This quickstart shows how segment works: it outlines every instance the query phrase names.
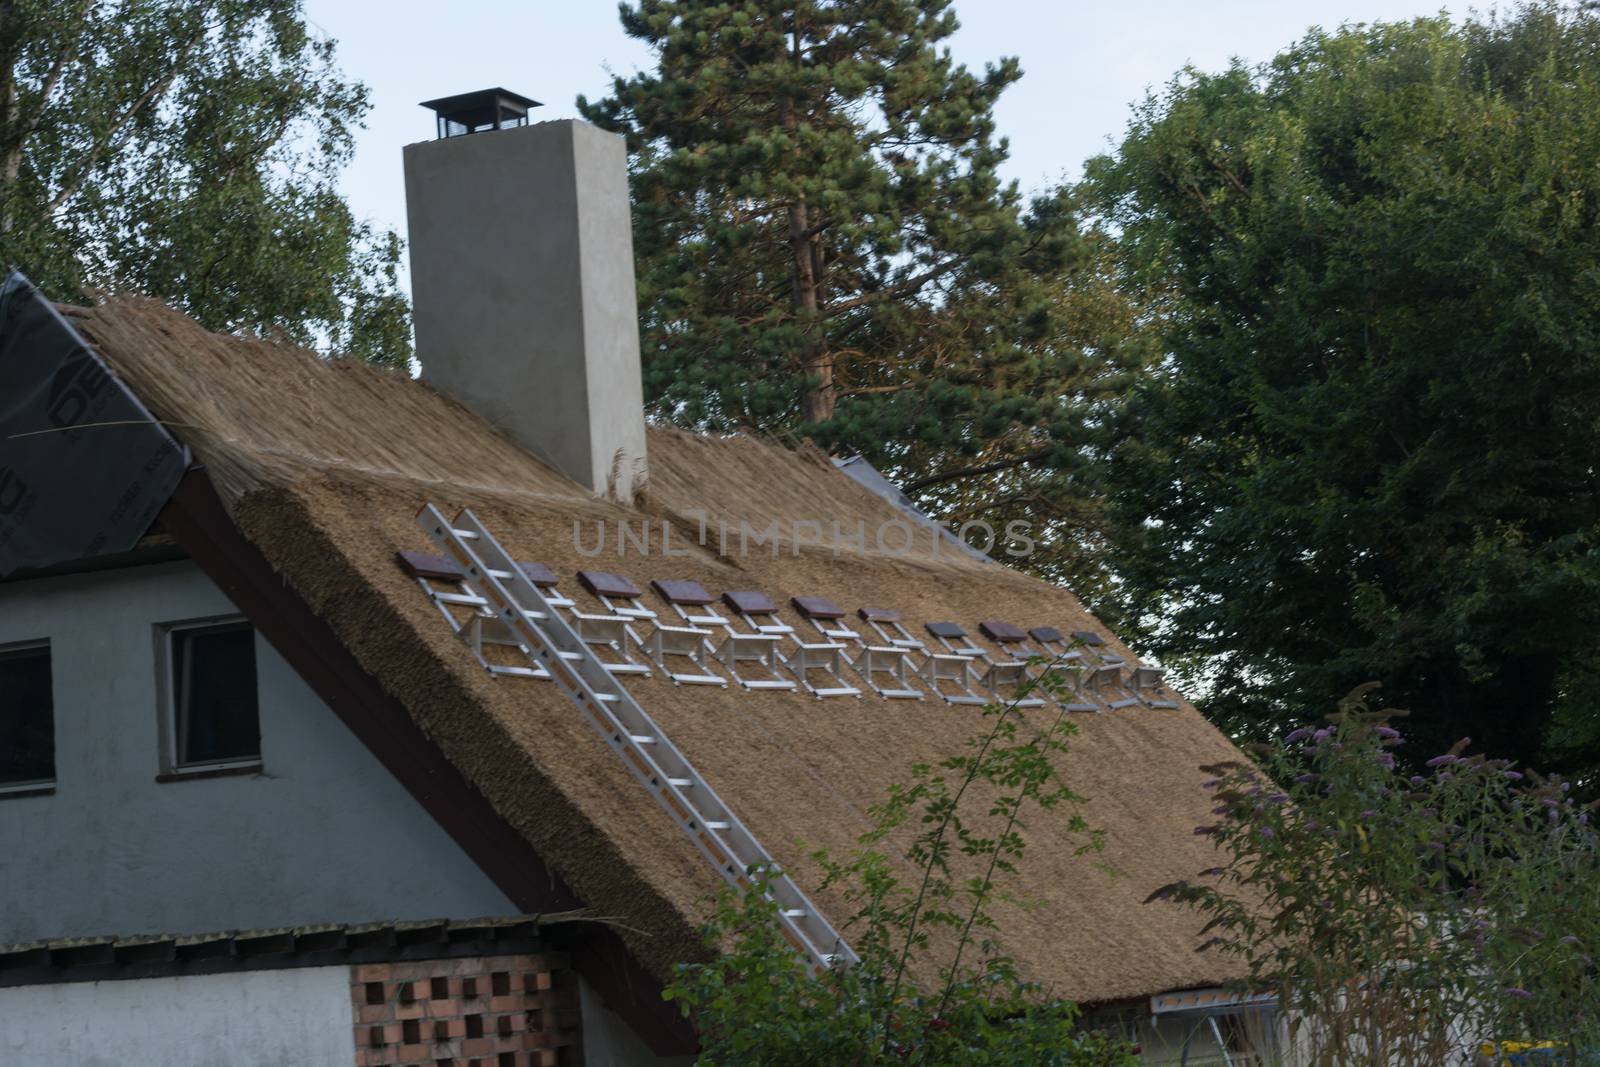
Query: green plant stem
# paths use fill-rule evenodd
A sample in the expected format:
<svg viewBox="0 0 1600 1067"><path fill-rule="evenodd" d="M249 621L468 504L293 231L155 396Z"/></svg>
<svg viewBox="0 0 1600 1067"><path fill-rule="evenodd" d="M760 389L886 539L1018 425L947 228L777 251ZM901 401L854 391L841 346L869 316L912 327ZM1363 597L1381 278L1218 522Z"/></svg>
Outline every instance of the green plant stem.
<svg viewBox="0 0 1600 1067"><path fill-rule="evenodd" d="M1030 792L1025 786L1023 793L1012 809L991 855L977 896L963 926L935 1016L941 1015L947 1006L958 977L959 965L965 949L970 942L972 928L987 898L993 883L993 876L1000 857L1002 844L1014 828L1020 816L1022 801ZM1035 738L1033 744L1048 742L1065 719L1066 709L1060 706L1056 718L1047 731Z"/></svg>
<svg viewBox="0 0 1600 1067"><path fill-rule="evenodd" d="M935 845L940 843L959 807L960 801L971 784L980 776L984 756L1000 733L1008 717L1016 710L1033 686L1022 687L1010 703L1005 706L997 718L994 728L989 732L951 801L931 839ZM904 943L898 960L885 1011L891 1011L901 989L916 931L934 869L938 862L936 851L932 851L921 873L918 889L907 924ZM1041 676L1048 677L1050 670L1064 659L1069 650L1063 650L1050 661ZM883 1033L885 1037L889 1031L887 1016L883 1021Z"/></svg>

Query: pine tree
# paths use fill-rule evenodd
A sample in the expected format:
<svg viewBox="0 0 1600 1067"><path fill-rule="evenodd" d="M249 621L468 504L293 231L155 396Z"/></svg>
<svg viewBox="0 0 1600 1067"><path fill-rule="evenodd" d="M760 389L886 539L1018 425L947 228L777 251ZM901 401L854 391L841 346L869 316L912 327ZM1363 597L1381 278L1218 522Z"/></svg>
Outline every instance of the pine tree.
<svg viewBox="0 0 1600 1067"><path fill-rule="evenodd" d="M700 429L802 432L839 451L860 451L940 511L1002 525L1007 517L1061 522L1068 537L1034 560L1034 567L1093 586L1101 577L1086 552L1098 511L1075 476L1097 411L1145 354L1126 339L1130 318L1109 282L1106 241L1078 228L1071 194L1063 188L1030 202L997 175L1008 148L995 134L994 101L1022 72L1007 58L976 74L955 62L943 44L958 27L947 0L642 0L621 10L624 28L656 53L655 69L615 81L608 99L578 104L587 119L627 135L631 153L647 395L659 414Z"/></svg>

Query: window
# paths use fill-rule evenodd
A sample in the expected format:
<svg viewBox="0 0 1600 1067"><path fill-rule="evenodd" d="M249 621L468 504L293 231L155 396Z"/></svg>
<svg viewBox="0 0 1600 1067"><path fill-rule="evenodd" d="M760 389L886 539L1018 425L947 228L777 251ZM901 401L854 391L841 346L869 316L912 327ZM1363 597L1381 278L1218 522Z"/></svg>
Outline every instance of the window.
<svg viewBox="0 0 1600 1067"><path fill-rule="evenodd" d="M20 792L48 785L55 779L53 702L50 649L47 642L0 647L0 793Z"/></svg>
<svg viewBox="0 0 1600 1067"><path fill-rule="evenodd" d="M170 769L181 772L258 766L261 758L255 659L255 634L248 622L225 623L172 627L167 630L168 677L170 716Z"/></svg>

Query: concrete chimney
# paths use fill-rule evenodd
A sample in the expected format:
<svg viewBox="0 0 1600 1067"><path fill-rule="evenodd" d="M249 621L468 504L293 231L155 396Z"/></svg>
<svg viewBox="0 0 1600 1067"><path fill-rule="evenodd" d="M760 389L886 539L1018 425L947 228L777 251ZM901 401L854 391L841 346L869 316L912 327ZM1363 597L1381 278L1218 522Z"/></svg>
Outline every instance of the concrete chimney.
<svg viewBox="0 0 1600 1067"><path fill-rule="evenodd" d="M580 121L554 121L533 125L505 120L455 122L439 106L441 139L406 146L404 160L417 354L426 380L509 433L518 443L594 492L629 502L645 475L646 449L625 146L622 138ZM455 105L485 94L470 94L426 105Z"/></svg>

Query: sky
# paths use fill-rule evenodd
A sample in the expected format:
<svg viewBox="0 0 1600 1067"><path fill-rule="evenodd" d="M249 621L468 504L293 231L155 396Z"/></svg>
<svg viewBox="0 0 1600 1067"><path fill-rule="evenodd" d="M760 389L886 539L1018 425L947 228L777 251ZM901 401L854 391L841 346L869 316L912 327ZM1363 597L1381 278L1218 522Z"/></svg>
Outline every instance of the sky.
<svg viewBox="0 0 1600 1067"><path fill-rule="evenodd" d="M998 131L1010 140L1012 157L1004 174L1032 190L1080 175L1083 160L1105 151L1126 126L1131 106L1188 63L1205 70L1222 69L1232 57L1261 62L1317 25L1410 19L1447 8L1437 0L1133 0L1093 3L1076 0L955 0L962 27L949 44L957 59L976 69L1002 55L1018 56L1025 75L1002 98L996 110ZM311 26L339 42L338 63L346 75L368 85L373 106L344 179L344 191L359 218L406 233L401 146L433 136L433 115L418 106L420 101L498 85L540 100L534 121L576 117L576 96L600 97L609 86L609 71L624 75L650 66L648 50L623 34L614 0L480 0L452 3L416 0L305 0Z"/></svg>

